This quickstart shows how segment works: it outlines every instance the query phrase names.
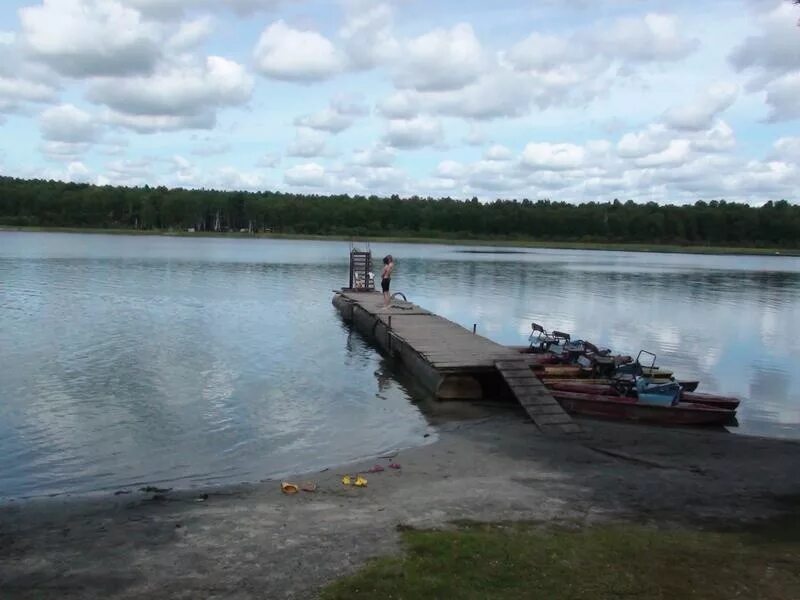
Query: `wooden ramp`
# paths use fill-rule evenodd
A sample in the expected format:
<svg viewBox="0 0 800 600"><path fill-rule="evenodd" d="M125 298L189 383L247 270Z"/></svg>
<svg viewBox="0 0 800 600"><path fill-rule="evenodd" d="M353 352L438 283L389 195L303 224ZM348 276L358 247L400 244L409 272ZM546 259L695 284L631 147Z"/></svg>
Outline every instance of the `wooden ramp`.
<svg viewBox="0 0 800 600"><path fill-rule="evenodd" d="M506 360L495 361L496 367L517 399L535 423L543 433L561 435L578 435L583 434L580 426L576 424L549 392L539 379L535 376L527 362L523 360Z"/></svg>

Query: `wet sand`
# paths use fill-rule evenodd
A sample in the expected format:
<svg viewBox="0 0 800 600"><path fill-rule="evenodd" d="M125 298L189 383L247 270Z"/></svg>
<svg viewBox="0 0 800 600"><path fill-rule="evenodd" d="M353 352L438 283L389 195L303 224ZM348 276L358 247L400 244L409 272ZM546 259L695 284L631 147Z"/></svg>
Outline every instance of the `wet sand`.
<svg viewBox="0 0 800 600"><path fill-rule="evenodd" d="M282 495L279 481L214 489L82 498L62 498L8 503L0 507L0 595L5 598L308 598L328 581L354 571L369 558L398 551L398 527L444 527L457 520L527 520L581 524L612 520L631 520L665 526L726 527L782 514L789 499L800 497L800 443L734 436L721 431L667 429L588 420L581 420L590 437L582 442L547 439L516 406L475 419L443 423L436 443L386 457L290 478L294 482L314 481L316 492ZM341 475L365 471L376 463L386 467L394 461L403 468L368 475L368 488L343 487Z"/></svg>

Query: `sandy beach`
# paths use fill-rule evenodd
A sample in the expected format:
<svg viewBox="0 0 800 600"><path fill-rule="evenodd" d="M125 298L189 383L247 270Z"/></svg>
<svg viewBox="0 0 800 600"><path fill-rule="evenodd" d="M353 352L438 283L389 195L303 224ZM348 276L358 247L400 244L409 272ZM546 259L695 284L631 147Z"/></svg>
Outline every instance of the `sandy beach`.
<svg viewBox="0 0 800 600"><path fill-rule="evenodd" d="M470 419L442 422L436 443L357 463L287 478L294 482L314 481L317 491L285 495L276 481L200 490L131 493L83 498L63 497L7 503L0 508L0 584L5 598L311 598L325 583L354 571L370 558L398 552L398 530L404 527L446 527L456 520L493 521L517 520L566 523L577 526L607 521L632 521L663 527L686 524L693 527L728 528L795 510L800 486L795 474L800 463L800 443L738 436L721 431L668 429L586 420L580 422L589 434L582 443L544 438L519 408L507 406ZM366 488L345 487L340 478L361 472L369 480ZM376 464L385 467L383 472L364 473ZM392 461L402 468L387 468Z"/></svg>

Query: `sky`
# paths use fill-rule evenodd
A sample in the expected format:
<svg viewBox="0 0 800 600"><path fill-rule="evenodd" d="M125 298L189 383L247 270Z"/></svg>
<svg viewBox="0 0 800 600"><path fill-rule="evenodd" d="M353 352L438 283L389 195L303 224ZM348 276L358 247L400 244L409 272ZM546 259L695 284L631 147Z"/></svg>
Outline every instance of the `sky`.
<svg viewBox="0 0 800 600"><path fill-rule="evenodd" d="M625 200L679 204L718 199L761 204L772 199L800 200L800 7L782 0L577 0L573 1L399 0L9 0L0 3L0 174L106 184L339 194L538 199L574 202Z"/></svg>

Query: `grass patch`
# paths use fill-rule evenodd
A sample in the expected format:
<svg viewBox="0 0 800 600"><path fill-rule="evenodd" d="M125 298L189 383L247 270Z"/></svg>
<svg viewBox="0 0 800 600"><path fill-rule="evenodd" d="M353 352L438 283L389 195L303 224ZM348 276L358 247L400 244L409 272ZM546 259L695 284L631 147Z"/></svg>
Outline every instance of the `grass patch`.
<svg viewBox="0 0 800 600"><path fill-rule="evenodd" d="M520 524L468 525L453 531L404 530L402 534L407 550L405 556L377 559L355 575L333 583L322 592L323 600L381 598L414 600L440 598L479 599L507 598L580 599L691 599L718 600L734 598L759 599L800 599L800 528L795 517L784 527L768 527L735 532L714 532L654 529L642 526L616 525L589 527L575 530Z"/></svg>

